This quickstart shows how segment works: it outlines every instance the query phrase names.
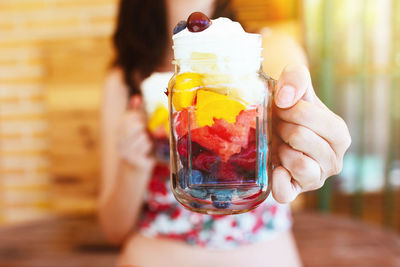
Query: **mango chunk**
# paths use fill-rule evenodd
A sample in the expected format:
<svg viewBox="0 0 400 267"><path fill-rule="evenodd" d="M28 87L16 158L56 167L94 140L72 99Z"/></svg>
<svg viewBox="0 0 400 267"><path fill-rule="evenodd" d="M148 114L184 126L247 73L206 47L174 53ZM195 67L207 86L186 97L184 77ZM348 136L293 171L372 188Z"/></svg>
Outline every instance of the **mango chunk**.
<svg viewBox="0 0 400 267"><path fill-rule="evenodd" d="M235 123L237 115L246 108L245 104L238 101L227 96L223 95L210 91L202 90L198 90L197 95L196 112L196 116L197 122L199 127L205 126L209 126L213 125L214 119L223 119L229 123Z"/></svg>
<svg viewBox="0 0 400 267"><path fill-rule="evenodd" d="M163 106L160 106L156 108L156 109L153 113L148 122L148 128L151 133L161 126L165 128L167 130L166 133L168 133L168 125L169 121L168 114L168 110L167 108Z"/></svg>
<svg viewBox="0 0 400 267"><path fill-rule="evenodd" d="M172 101L175 108L175 110L179 111L192 105L193 105L194 99L196 95L196 89L203 85L202 80L202 75L195 73L182 73L177 76L176 79L175 89L173 93Z"/></svg>

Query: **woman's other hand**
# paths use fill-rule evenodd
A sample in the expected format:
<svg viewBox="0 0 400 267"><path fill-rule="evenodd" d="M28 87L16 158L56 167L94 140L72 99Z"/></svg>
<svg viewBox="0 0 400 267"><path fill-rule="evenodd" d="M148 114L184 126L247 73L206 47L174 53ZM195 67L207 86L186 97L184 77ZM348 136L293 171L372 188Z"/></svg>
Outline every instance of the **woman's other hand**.
<svg viewBox="0 0 400 267"><path fill-rule="evenodd" d="M130 103L130 109L125 112L122 117L118 127L118 135L117 146L119 155L124 162L130 164L133 168L150 170L154 164L154 160L150 155L152 147L152 143L146 131L146 121L144 113L140 108L141 102L141 98L138 96L134 96Z"/></svg>
<svg viewBox="0 0 400 267"><path fill-rule="evenodd" d="M134 231L138 221L142 207L145 193L147 189L148 181L151 177L154 160L150 154L151 150L151 142L147 134L145 117L141 108L140 97L134 97L130 100L128 88L124 85L122 72L114 69L107 78L104 90L101 117L101 133L100 137L101 147L101 181L98 210L100 222L106 236L113 244L121 244Z"/></svg>
<svg viewBox="0 0 400 267"><path fill-rule="evenodd" d="M340 173L342 169L343 157L351 142L351 138L346 123L323 104L315 94L308 69L303 65L290 65L284 69L277 84L273 107L273 133L272 160L276 167L273 171L272 190L273 196L278 202L285 203L292 201L302 192L319 189L328 177Z"/></svg>

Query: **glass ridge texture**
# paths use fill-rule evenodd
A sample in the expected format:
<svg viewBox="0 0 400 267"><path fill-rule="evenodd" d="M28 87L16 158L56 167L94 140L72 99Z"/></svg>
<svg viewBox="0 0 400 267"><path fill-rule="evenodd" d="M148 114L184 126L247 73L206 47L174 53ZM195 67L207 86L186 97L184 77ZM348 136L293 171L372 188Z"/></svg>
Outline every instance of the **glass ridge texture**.
<svg viewBox="0 0 400 267"><path fill-rule="evenodd" d="M171 183L172 192L179 203L189 210L205 214L224 215L244 213L255 208L265 200L270 192L272 166L269 159L269 144L271 128L271 100L276 80L269 78L260 68L257 72L244 74L243 78L252 77L252 82L234 83L242 78L240 72L230 73L226 71L220 71L216 65L215 60L194 59L182 62L174 60L175 72L168 85L168 96L170 131L170 149ZM258 100L256 105L242 99L241 94L251 89L252 84L257 84L259 95L263 98ZM239 65L241 59L234 59Z"/></svg>

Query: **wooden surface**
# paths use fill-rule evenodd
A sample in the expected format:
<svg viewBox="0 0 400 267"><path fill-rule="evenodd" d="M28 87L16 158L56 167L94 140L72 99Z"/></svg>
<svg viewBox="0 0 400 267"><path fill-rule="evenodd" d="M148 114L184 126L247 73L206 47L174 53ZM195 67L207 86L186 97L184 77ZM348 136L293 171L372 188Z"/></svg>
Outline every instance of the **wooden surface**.
<svg viewBox="0 0 400 267"><path fill-rule="evenodd" d="M347 266L378 267L400 267L400 236L392 232L351 219L330 215L298 213L294 215L294 232L298 247L305 267L343 267Z"/></svg>
<svg viewBox="0 0 400 267"><path fill-rule="evenodd" d="M331 196L331 212L340 216L351 216L356 217L365 222L378 225L384 225L388 226L398 233L400 233L400 189L394 189L389 196L387 192L365 192L358 195L354 194L349 194L338 192L333 192ZM300 195L302 201L299 208L303 210L318 210L319 196L318 190L313 192L308 192ZM335 182L339 182L336 179Z"/></svg>
<svg viewBox="0 0 400 267"><path fill-rule="evenodd" d="M119 249L108 246L94 218L90 217L83 218L58 218L17 226L0 228L0 267L7 267L103 267L112 267L114 263ZM400 266L400 239L398 235L352 220L328 215L299 213L294 215L294 232L302 259L305 267L333 267L350 266L355 267L359 266L366 267L395 267Z"/></svg>

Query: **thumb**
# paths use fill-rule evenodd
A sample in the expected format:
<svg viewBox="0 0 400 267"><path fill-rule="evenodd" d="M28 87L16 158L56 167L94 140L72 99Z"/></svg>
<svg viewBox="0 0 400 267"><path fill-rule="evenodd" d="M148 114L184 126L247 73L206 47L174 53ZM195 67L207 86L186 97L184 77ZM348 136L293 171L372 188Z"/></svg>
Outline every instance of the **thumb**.
<svg viewBox="0 0 400 267"><path fill-rule="evenodd" d="M307 67L301 64L294 65L289 65L284 69L279 78L277 85L275 96L275 104L280 108L288 108L294 105L301 99L307 100L313 102L315 95L312 85L310 74Z"/></svg>

